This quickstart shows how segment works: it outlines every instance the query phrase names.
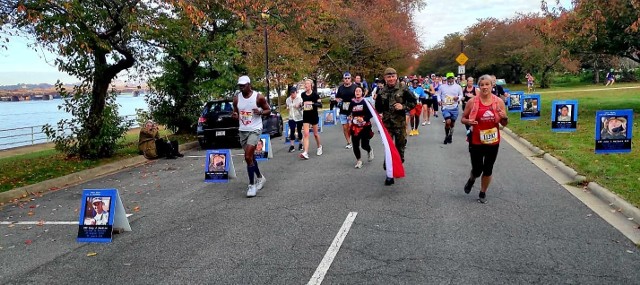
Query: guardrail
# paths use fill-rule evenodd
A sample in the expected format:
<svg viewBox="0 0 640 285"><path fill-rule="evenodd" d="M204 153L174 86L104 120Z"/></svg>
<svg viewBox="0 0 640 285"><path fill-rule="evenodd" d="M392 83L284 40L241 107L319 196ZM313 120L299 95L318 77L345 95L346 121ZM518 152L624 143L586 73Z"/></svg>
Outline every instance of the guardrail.
<svg viewBox="0 0 640 285"><path fill-rule="evenodd" d="M46 143L51 142L42 130L44 125L36 125L34 126L30 126L7 129L0 129L0 150L10 149L12 148ZM125 120L132 123L131 128L139 127L137 119L137 115L125 115Z"/></svg>

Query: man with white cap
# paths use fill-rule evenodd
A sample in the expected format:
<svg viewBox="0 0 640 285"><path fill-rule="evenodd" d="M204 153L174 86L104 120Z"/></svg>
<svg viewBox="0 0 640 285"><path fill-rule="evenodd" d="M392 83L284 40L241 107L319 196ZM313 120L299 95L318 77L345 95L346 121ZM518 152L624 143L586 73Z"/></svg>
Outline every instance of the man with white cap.
<svg viewBox="0 0 640 285"><path fill-rule="evenodd" d="M92 203L94 210L96 213L91 223L94 225L107 225L109 220L109 214L104 208L104 203L101 197L96 197L92 199Z"/></svg>
<svg viewBox="0 0 640 285"><path fill-rule="evenodd" d="M234 96L233 106L234 110L232 117L240 120L239 129L240 142L243 148L249 179L249 184L247 192L247 197L255 197L258 190L262 189L266 180L260 171L254 154L263 129L262 116L270 116L271 109L264 96L257 92L252 90L249 76L241 76L238 80L237 86L241 93Z"/></svg>

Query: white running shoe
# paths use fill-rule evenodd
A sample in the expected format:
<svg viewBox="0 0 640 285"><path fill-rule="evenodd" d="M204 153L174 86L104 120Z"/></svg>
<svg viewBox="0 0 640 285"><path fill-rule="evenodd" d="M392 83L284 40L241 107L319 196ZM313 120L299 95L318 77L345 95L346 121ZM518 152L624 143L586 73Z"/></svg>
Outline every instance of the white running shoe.
<svg viewBox="0 0 640 285"><path fill-rule="evenodd" d="M320 145L317 150L317 156L321 156L323 154L323 150L322 145Z"/></svg>
<svg viewBox="0 0 640 285"><path fill-rule="evenodd" d="M257 178L257 181L255 185L256 185L257 190L261 190L263 188L266 181L266 178L263 174L261 178Z"/></svg>
<svg viewBox="0 0 640 285"><path fill-rule="evenodd" d="M363 161L357 161L356 166L355 164L355 168L359 169L362 168L363 163L361 162Z"/></svg>
<svg viewBox="0 0 640 285"><path fill-rule="evenodd" d="M251 184L248 187L247 193L246 195L248 198L255 197L257 193L257 189L255 185Z"/></svg>
<svg viewBox="0 0 640 285"><path fill-rule="evenodd" d="M301 153L299 156L301 159L308 160L309 158L308 154L305 152Z"/></svg>
<svg viewBox="0 0 640 285"><path fill-rule="evenodd" d="M372 161L374 159L374 155L373 150L372 150L368 152L368 161Z"/></svg>
<svg viewBox="0 0 640 285"><path fill-rule="evenodd" d="M422 126L424 126L428 123L426 122L424 122L423 121Z"/></svg>
<svg viewBox="0 0 640 285"><path fill-rule="evenodd" d="M345 147L345 149L351 149L352 148L352 144L347 144Z"/></svg>
<svg viewBox="0 0 640 285"><path fill-rule="evenodd" d="M431 125L431 122L429 121L426 123L429 125Z"/></svg>

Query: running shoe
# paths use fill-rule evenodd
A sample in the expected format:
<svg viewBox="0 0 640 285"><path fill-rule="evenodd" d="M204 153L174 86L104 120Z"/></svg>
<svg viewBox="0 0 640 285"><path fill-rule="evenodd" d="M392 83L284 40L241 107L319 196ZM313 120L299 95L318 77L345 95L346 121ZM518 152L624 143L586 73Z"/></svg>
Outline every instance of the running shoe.
<svg viewBox="0 0 640 285"><path fill-rule="evenodd" d="M368 161L372 161L374 159L374 155L373 150L372 150L368 152Z"/></svg>
<svg viewBox="0 0 640 285"><path fill-rule="evenodd" d="M261 190L263 188L266 181L266 178L263 174L262 177L258 178L257 177L257 181L255 185L256 185L257 190Z"/></svg>
<svg viewBox="0 0 640 285"><path fill-rule="evenodd" d="M429 121L426 123L429 125L431 125L431 122Z"/></svg>
<svg viewBox="0 0 640 285"><path fill-rule="evenodd" d="M308 160L309 158L308 154L305 152L301 153L299 156L301 159Z"/></svg>
<svg viewBox="0 0 640 285"><path fill-rule="evenodd" d="M417 129L413 131L415 132L414 133L416 136L419 135L419 130Z"/></svg>
<svg viewBox="0 0 640 285"><path fill-rule="evenodd" d="M469 194L471 191L473 187L475 180L476 179L468 179L464 187L464 192L467 194Z"/></svg>
<svg viewBox="0 0 640 285"><path fill-rule="evenodd" d="M413 136L414 135L414 131L412 130L410 130L408 134L409 136Z"/></svg>
<svg viewBox="0 0 640 285"><path fill-rule="evenodd" d="M288 152L294 152L295 150L295 146L291 145L289 148Z"/></svg>
<svg viewBox="0 0 640 285"><path fill-rule="evenodd" d="M423 121L422 126L424 126L428 123L426 122L424 122Z"/></svg>
<svg viewBox="0 0 640 285"><path fill-rule="evenodd" d="M322 145L320 145L317 150L317 156L321 156L323 154L323 150Z"/></svg>
<svg viewBox="0 0 640 285"><path fill-rule="evenodd" d="M357 161L356 165L355 166L356 169L358 169L362 168L363 163L361 162L363 161Z"/></svg>
<svg viewBox="0 0 640 285"><path fill-rule="evenodd" d="M255 185L251 184L248 187L247 193L246 195L248 198L255 197L257 193L257 189Z"/></svg>
<svg viewBox="0 0 640 285"><path fill-rule="evenodd" d="M478 202L484 204L487 202L486 196L486 192L480 192L479 195Z"/></svg>
<svg viewBox="0 0 640 285"><path fill-rule="evenodd" d="M301 143L300 142L298 150L301 151L303 151L303 144Z"/></svg>
<svg viewBox="0 0 640 285"><path fill-rule="evenodd" d="M346 145L345 148L346 149L351 149L352 147L352 143L351 145L350 143Z"/></svg>
<svg viewBox="0 0 640 285"><path fill-rule="evenodd" d="M436 114L434 114L434 117L438 118L438 115Z"/></svg>
<svg viewBox="0 0 640 285"><path fill-rule="evenodd" d="M394 182L394 178L389 178L388 176L385 180L385 186L389 186L393 184L394 184L395 180Z"/></svg>

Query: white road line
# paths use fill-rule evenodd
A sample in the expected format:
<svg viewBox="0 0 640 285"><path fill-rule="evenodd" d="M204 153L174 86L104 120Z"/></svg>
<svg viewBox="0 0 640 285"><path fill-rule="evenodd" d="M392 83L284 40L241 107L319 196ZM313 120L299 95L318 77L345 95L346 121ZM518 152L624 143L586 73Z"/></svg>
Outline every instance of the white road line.
<svg viewBox="0 0 640 285"><path fill-rule="evenodd" d="M339 231L318 267L317 269L309 281L307 285L318 285L322 283L324 277L332 263L340 248L342 243L349 231L351 226L357 215L357 212L350 212L348 215Z"/></svg>
<svg viewBox="0 0 640 285"><path fill-rule="evenodd" d="M0 221L0 225L77 225L80 223L77 221ZM134 214L127 214L127 218L133 215Z"/></svg>

